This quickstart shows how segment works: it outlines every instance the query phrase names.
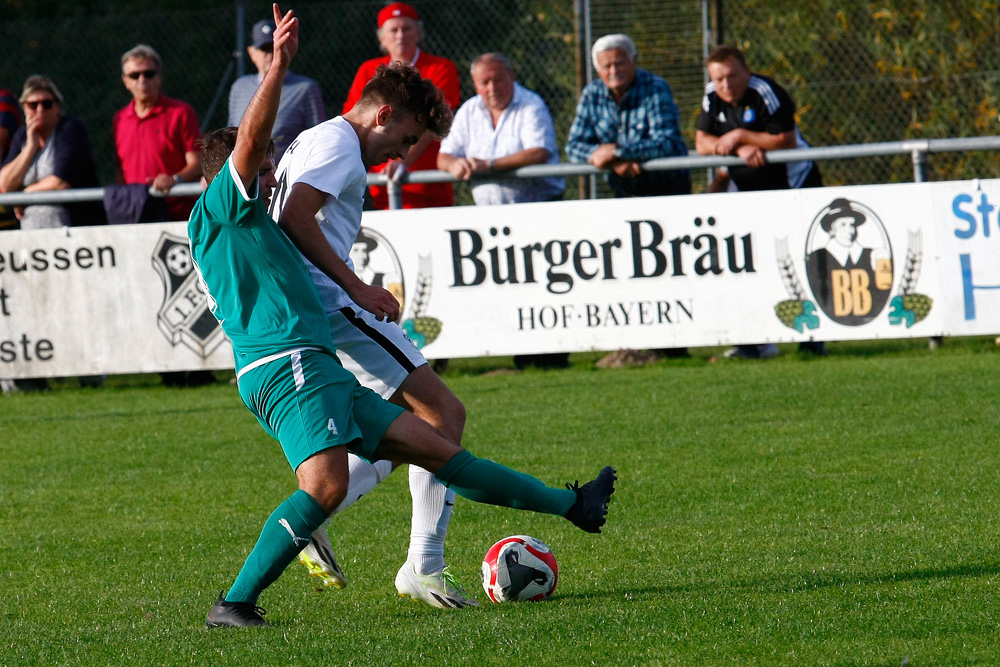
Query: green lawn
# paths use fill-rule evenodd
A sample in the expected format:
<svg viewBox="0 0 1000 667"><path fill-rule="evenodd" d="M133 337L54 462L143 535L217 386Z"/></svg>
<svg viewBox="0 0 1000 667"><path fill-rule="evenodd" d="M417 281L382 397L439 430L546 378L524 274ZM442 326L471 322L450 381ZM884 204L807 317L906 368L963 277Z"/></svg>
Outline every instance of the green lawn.
<svg viewBox="0 0 1000 667"><path fill-rule="evenodd" d="M332 523L331 532L339 560L352 581L347 591L317 591L297 564L260 598L272 628L257 631L205 630L204 616L219 590L229 587L268 513L295 488L278 446L261 431L228 383L188 390L162 388L156 376L112 378L102 390L81 390L68 380L47 393L0 396L0 665L402 665L408 664L543 665L943 665L1000 663L1000 382L1000 352L991 339L954 339L932 352L924 340L832 344L827 359L802 358L789 345L782 356L765 362L709 361L711 350L637 369L594 370L595 355L574 355L571 370L512 372L510 360L454 360L444 378L469 408L465 445L474 452L532 473L551 485L591 478L605 463L618 467L620 480L604 535L586 535L559 518L458 502L448 540L448 562L483 607L446 613L397 598L392 582L408 541L409 497L401 471ZM558 590L546 603L492 605L479 586L479 560L492 542L514 532L534 535L552 547L561 569Z"/></svg>

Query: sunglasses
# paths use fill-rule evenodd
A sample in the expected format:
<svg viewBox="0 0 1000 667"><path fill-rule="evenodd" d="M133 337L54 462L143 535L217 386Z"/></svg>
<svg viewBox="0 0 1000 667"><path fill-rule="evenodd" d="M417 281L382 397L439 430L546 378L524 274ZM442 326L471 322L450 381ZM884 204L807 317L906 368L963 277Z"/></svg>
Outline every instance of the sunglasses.
<svg viewBox="0 0 1000 667"><path fill-rule="evenodd" d="M39 105L44 109L48 110L52 108L55 103L55 99L44 99L46 100L34 101L27 101L23 104L33 111L37 109Z"/></svg>
<svg viewBox="0 0 1000 667"><path fill-rule="evenodd" d="M154 78L159 75L159 72L155 70L142 70L144 71L139 71L127 73L126 76L133 80L138 80L141 76L150 79Z"/></svg>

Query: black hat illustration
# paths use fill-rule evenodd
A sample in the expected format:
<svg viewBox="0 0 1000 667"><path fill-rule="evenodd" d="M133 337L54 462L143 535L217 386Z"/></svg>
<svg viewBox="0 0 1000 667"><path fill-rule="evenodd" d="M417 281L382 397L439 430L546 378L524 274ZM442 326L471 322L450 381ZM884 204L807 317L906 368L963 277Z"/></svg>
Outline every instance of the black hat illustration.
<svg viewBox="0 0 1000 667"><path fill-rule="evenodd" d="M364 244L366 247L366 249L369 253L373 251L378 245L377 241L373 238L364 234L364 232L359 232L358 236L354 242L354 244Z"/></svg>
<svg viewBox="0 0 1000 667"><path fill-rule="evenodd" d="M866 216L861 212L853 208L849 200L843 198L839 198L832 201L829 207L830 211L821 219L820 224L824 231L828 233L834 222L838 220L848 218L853 219L853 225L856 227L862 224L866 221Z"/></svg>

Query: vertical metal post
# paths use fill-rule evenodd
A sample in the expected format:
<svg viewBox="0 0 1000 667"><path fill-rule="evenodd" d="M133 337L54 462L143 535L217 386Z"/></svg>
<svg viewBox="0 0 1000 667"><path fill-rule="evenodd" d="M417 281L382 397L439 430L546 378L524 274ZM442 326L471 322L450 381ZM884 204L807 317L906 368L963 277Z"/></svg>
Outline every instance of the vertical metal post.
<svg viewBox="0 0 1000 667"><path fill-rule="evenodd" d="M720 45L725 43L724 38L723 6L725 0L715 0L716 13L715 44Z"/></svg>
<svg viewBox="0 0 1000 667"><path fill-rule="evenodd" d="M928 181L928 161L926 151L921 149L913 149L911 155L914 172L914 182L921 183ZM928 341L928 346L930 350L936 350L943 344L944 336L931 336Z"/></svg>
<svg viewBox="0 0 1000 667"><path fill-rule="evenodd" d="M576 86L577 98L579 99L583 89L592 79L591 66L589 52L592 39L590 4L590 0L574 0L575 38L577 47L575 56L576 74ZM596 176L578 176L579 198L584 199L588 197L588 184L590 198L596 197Z"/></svg>
<svg viewBox="0 0 1000 667"><path fill-rule="evenodd" d="M588 85L593 79L593 74L590 50L594 40L593 36L592 23L591 4L590 0L583 0L584 18L584 39L582 47L582 52L584 64L585 81ZM589 179L590 199L597 199L597 175L590 175Z"/></svg>
<svg viewBox="0 0 1000 667"><path fill-rule="evenodd" d="M912 154L912 160L914 172L914 182L922 183L928 181L928 164L926 152L920 149L913 149Z"/></svg>
<svg viewBox="0 0 1000 667"><path fill-rule="evenodd" d="M401 183L392 179L388 179L387 186L387 193L389 208L391 210L398 210L403 208L403 193Z"/></svg>
<svg viewBox="0 0 1000 667"><path fill-rule="evenodd" d="M702 38L703 64L707 63L707 59L714 42L710 18L709 0L702 0ZM715 174L715 167L709 167L706 169L707 183L712 184ZM706 84L710 81L707 70L707 66L705 66L703 71L704 75L704 80Z"/></svg>

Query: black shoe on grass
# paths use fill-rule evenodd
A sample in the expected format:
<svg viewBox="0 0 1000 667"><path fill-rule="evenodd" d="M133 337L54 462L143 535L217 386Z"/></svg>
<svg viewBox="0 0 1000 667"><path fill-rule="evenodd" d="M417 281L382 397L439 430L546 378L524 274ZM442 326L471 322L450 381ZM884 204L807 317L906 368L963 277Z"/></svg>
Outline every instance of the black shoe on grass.
<svg viewBox="0 0 1000 667"><path fill-rule="evenodd" d="M615 469L606 465L595 479L580 487L578 481L572 485L566 484L567 489L574 491L578 497L575 502L564 517L583 530L592 533L601 533L601 528L606 522L606 518L610 497L614 492L614 484L617 478Z"/></svg>
<svg viewBox="0 0 1000 667"><path fill-rule="evenodd" d="M268 625L263 618L266 610L250 603L229 602L225 600L225 591L222 591L206 617L206 624L208 628L225 627L264 627Z"/></svg>

